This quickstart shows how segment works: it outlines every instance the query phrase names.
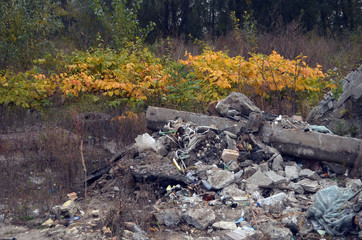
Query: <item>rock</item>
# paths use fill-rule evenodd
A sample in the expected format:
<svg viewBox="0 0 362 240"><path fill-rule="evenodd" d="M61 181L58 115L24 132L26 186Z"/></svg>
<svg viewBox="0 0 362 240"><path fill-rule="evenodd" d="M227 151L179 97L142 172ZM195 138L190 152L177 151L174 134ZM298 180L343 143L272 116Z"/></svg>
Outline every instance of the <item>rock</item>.
<svg viewBox="0 0 362 240"><path fill-rule="evenodd" d="M167 209L154 214L159 223L159 224L163 224L167 226L167 227L174 226L178 225L180 223L181 219L180 212L176 209Z"/></svg>
<svg viewBox="0 0 362 240"><path fill-rule="evenodd" d="M302 177L307 177L313 180L320 180L320 179L319 175L315 172L309 169L303 169L299 172L299 176Z"/></svg>
<svg viewBox="0 0 362 240"><path fill-rule="evenodd" d="M232 163L228 165L229 170L231 171L235 171L239 169L239 166L237 162L236 161L232 161L234 162L230 162ZM235 180L237 178L235 174Z"/></svg>
<svg viewBox="0 0 362 240"><path fill-rule="evenodd" d="M299 223L300 223L299 219L302 213L302 210L298 208L293 208L287 207L282 213L282 218L281 223L294 232L298 232L299 228Z"/></svg>
<svg viewBox="0 0 362 240"><path fill-rule="evenodd" d="M293 189L295 192L296 193L300 194L304 194L304 188L298 183L290 182L288 186L286 187Z"/></svg>
<svg viewBox="0 0 362 240"><path fill-rule="evenodd" d="M149 238L145 235L141 233L137 232L135 232L134 234L133 232L132 240L149 240Z"/></svg>
<svg viewBox="0 0 362 240"><path fill-rule="evenodd" d="M252 166L249 166L244 169L244 173L243 177L246 178L248 178L255 174L259 169L259 166L256 164L252 164Z"/></svg>
<svg viewBox="0 0 362 240"><path fill-rule="evenodd" d="M270 221L260 224L259 227L262 232L266 234L269 234L271 240L290 240L293 236L293 235L289 228L282 227L282 225L274 220L270 219Z"/></svg>
<svg viewBox="0 0 362 240"><path fill-rule="evenodd" d="M233 92L227 97L219 101L216 106L216 109L221 115L226 117L230 115L231 110L235 110L237 111L237 115L242 116L248 116L252 112L261 112L261 110L248 98L243 94L241 93Z"/></svg>
<svg viewBox="0 0 362 240"><path fill-rule="evenodd" d="M273 159L272 168L274 170L283 170L283 159L281 155L279 154Z"/></svg>
<svg viewBox="0 0 362 240"><path fill-rule="evenodd" d="M222 153L221 157L224 161L228 163L228 162L233 161L237 161L237 160L239 156L239 152L235 150L228 149L224 149Z"/></svg>
<svg viewBox="0 0 362 240"><path fill-rule="evenodd" d="M273 171L267 171L269 172L265 172L265 175L272 180L273 184L275 185L283 183L286 183L287 181L287 179L277 174Z"/></svg>
<svg viewBox="0 0 362 240"><path fill-rule="evenodd" d="M74 201L73 200L69 200L63 204L60 208L60 214L65 217L68 218L74 217L76 213L78 210Z"/></svg>
<svg viewBox="0 0 362 240"><path fill-rule="evenodd" d="M211 174L209 175L208 180L214 189L221 189L229 185L233 182L234 182L234 173L230 172L226 170L213 170Z"/></svg>
<svg viewBox="0 0 362 240"><path fill-rule="evenodd" d="M359 179L346 179L346 186L347 188L351 188L352 190L357 191L361 189L362 187L362 181Z"/></svg>
<svg viewBox="0 0 362 240"><path fill-rule="evenodd" d="M235 184L232 184L227 187L226 187L221 191L221 195L224 196L228 195L229 196L235 201L247 201L248 199L245 192L238 188L239 187Z"/></svg>
<svg viewBox="0 0 362 240"><path fill-rule="evenodd" d="M256 236L256 231L252 228L246 227L242 227L244 228L239 228L231 232L226 233L226 236L233 240L241 240L254 239L254 236Z"/></svg>
<svg viewBox="0 0 362 240"><path fill-rule="evenodd" d="M227 230L236 230L237 228L236 224L234 222L220 221L218 222L216 222L211 226L216 229Z"/></svg>
<svg viewBox="0 0 362 240"><path fill-rule="evenodd" d="M245 160L245 161L240 163L239 166L242 167L248 167L252 165L253 165L254 162L251 160ZM250 176L256 172L257 170L256 168L255 172L250 175Z"/></svg>
<svg viewBox="0 0 362 240"><path fill-rule="evenodd" d="M298 182L298 184L300 184L303 188L304 190L309 192L313 192L313 193L318 191L320 187L319 186L318 182L317 181L313 181L309 179L304 179Z"/></svg>
<svg viewBox="0 0 362 240"><path fill-rule="evenodd" d="M214 211L208 208L192 208L187 211L183 217L186 221L188 224L192 225L198 229L204 230L205 229L211 224L214 222L216 217Z"/></svg>
<svg viewBox="0 0 362 240"><path fill-rule="evenodd" d="M336 133L343 135L347 134L353 136L360 138L362 137L362 122L361 118L362 110L362 65L357 70L350 73L342 80L342 94L338 96L338 100L331 94L326 94L324 98L308 115L306 120L311 123L321 124L326 126Z"/></svg>
<svg viewBox="0 0 362 240"><path fill-rule="evenodd" d="M270 170L269 167L269 163L267 162L265 162L261 164L260 163L259 168L261 171L262 172L264 173Z"/></svg>
<svg viewBox="0 0 362 240"><path fill-rule="evenodd" d="M258 186L269 187L273 184L273 181L263 173L259 170L256 173L249 178L247 180L248 183Z"/></svg>
<svg viewBox="0 0 362 240"><path fill-rule="evenodd" d="M293 180L298 178L299 177L298 168L295 166L286 166L285 169L286 178L290 180Z"/></svg>

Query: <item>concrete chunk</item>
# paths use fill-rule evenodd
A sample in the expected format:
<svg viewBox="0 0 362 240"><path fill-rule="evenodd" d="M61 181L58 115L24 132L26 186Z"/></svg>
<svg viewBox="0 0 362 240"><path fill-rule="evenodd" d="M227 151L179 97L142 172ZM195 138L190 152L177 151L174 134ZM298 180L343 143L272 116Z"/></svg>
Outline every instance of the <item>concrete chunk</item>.
<svg viewBox="0 0 362 240"><path fill-rule="evenodd" d="M273 181L263 173L259 170L256 173L249 178L247 180L248 183L258 186L268 187L272 185L273 183Z"/></svg>
<svg viewBox="0 0 362 240"><path fill-rule="evenodd" d="M237 161L237 160L239 156L239 152L235 150L228 149L224 149L222 153L221 157L224 161L228 163L229 162L232 160L233 161Z"/></svg>

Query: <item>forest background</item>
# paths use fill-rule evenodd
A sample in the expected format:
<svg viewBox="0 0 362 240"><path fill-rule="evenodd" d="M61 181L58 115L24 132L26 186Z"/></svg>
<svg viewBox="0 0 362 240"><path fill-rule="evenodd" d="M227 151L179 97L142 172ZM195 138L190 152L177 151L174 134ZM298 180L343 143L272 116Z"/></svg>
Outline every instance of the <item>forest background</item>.
<svg viewBox="0 0 362 240"><path fill-rule="evenodd" d="M362 0L313 1L309 0L224 0L152 0L148 1L104 0L32 0L3 0L0 7L0 104L7 109L32 109L45 113L52 108L73 109L80 111L116 111L118 115L140 112L148 105L154 105L203 112L209 102L224 97L233 90L247 94L260 108L279 114L300 114L304 116L331 89L337 98L341 90L339 82L346 74L361 64L361 44Z"/></svg>

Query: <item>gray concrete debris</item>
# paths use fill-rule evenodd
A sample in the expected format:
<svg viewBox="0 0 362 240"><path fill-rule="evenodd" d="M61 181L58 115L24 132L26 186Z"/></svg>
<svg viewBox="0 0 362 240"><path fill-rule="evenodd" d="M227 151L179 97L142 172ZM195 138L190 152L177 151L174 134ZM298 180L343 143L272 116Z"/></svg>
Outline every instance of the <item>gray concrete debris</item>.
<svg viewBox="0 0 362 240"><path fill-rule="evenodd" d="M214 223L213 222L212 227L216 229L227 230L236 230L237 228L236 224L233 222L223 221L219 221Z"/></svg>
<svg viewBox="0 0 362 240"><path fill-rule="evenodd" d="M286 166L285 169L285 174L287 179L292 180L297 179L299 176L298 168L295 166Z"/></svg>
<svg viewBox="0 0 362 240"><path fill-rule="evenodd" d="M173 226L177 226L180 222L182 217L180 212L176 209L166 209L166 210L158 212L154 214L159 223L159 224L163 224L167 226L168 227Z"/></svg>
<svg viewBox="0 0 362 240"><path fill-rule="evenodd" d="M272 180L273 184L275 185L283 183L287 183L288 180L285 178L277 174L273 171L267 171L269 172L265 172L265 175Z"/></svg>
<svg viewBox="0 0 362 240"><path fill-rule="evenodd" d="M290 182L288 186L287 187L294 190L296 192L294 193L300 194L304 194L304 188L298 183Z"/></svg>
<svg viewBox="0 0 362 240"><path fill-rule="evenodd" d="M235 117L236 116L243 116L241 117L248 116L252 112L261 112L261 110L247 97L244 94L236 92L232 92L228 97L219 101L216 106L216 110L223 116L226 117L231 116Z"/></svg>
<svg viewBox="0 0 362 240"><path fill-rule="evenodd" d="M312 192L314 193L318 191L320 187L317 181L315 181L308 179L304 179L298 182L298 184L300 184L303 188L304 190L308 192Z"/></svg>
<svg viewBox="0 0 362 240"><path fill-rule="evenodd" d="M272 186L273 182L271 179L259 170L256 173L249 178L247 180L248 183L258 186L264 187L268 187Z"/></svg>
<svg viewBox="0 0 362 240"><path fill-rule="evenodd" d="M279 154L273 159L272 168L274 170L283 170L283 159L281 155Z"/></svg>
<svg viewBox="0 0 362 240"><path fill-rule="evenodd" d="M302 177L306 177L313 180L320 180L320 178L318 174L316 172L309 169L303 169L299 172L299 176Z"/></svg>
<svg viewBox="0 0 362 240"><path fill-rule="evenodd" d="M230 238L228 239L235 240L242 240L253 239L254 235L255 237L257 233L256 232L253 228L245 227L241 228L239 228L231 232L226 233L226 236Z"/></svg>
<svg viewBox="0 0 362 240"><path fill-rule="evenodd" d="M60 208L60 214L65 217L68 218L74 217L78 210L74 201L73 200L69 200L63 204Z"/></svg>
<svg viewBox="0 0 362 240"><path fill-rule="evenodd" d="M234 173L231 172L226 170L215 169L214 171L213 169L209 175L208 180L214 189L221 189L229 185L233 182L234 182L235 176L234 178Z"/></svg>
<svg viewBox="0 0 362 240"><path fill-rule="evenodd" d="M216 217L214 211L209 208L192 208L187 211L183 216L187 223L194 226L195 228L203 230L207 228L208 226L214 222Z"/></svg>
<svg viewBox="0 0 362 240"><path fill-rule="evenodd" d="M350 178L346 179L346 186L347 188L351 188L353 190L357 192L358 191L362 189L362 183L361 179L348 179Z"/></svg>
<svg viewBox="0 0 362 240"><path fill-rule="evenodd" d="M277 221L270 219L270 221L262 223L259 227L262 232L270 235L270 239L275 240L289 240L294 236L289 228L282 227L281 223L278 223Z"/></svg>

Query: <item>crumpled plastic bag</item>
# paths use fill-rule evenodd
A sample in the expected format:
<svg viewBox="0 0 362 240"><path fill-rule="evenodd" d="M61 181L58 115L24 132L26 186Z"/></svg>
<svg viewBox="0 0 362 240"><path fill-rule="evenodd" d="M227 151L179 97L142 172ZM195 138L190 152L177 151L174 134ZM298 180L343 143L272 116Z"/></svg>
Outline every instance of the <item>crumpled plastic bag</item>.
<svg viewBox="0 0 362 240"><path fill-rule="evenodd" d="M349 232L353 226L353 219L356 214L351 208L351 205L347 202L356 195L351 189L345 188L340 188L337 186L332 186L318 191L315 197L314 205L310 208L308 210L306 214L307 218L313 217L324 229L328 234L333 235L342 235L346 232Z"/></svg>
<svg viewBox="0 0 362 240"><path fill-rule="evenodd" d="M158 152L158 145L155 139L147 133L140 135L138 135L135 139L135 141L138 148L138 152L142 152L146 150L153 150L156 152Z"/></svg>

